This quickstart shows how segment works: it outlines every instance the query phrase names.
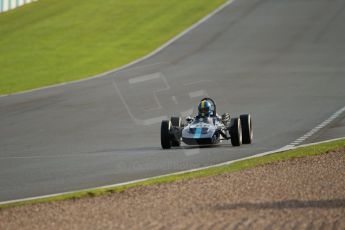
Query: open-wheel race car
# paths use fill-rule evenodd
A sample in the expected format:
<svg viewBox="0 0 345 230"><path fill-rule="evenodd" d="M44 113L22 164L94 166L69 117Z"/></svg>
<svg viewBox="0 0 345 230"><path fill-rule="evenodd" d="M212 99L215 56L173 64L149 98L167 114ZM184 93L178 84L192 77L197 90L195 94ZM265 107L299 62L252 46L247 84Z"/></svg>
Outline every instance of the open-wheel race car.
<svg viewBox="0 0 345 230"><path fill-rule="evenodd" d="M182 142L188 145L213 145L221 143L224 140L231 140L232 146L239 146L242 144L252 144L253 134L251 115L249 114L243 114L235 118L231 118L229 113L225 113L220 116L217 113L215 102L210 98L203 98L198 105L198 114L194 117L186 117L186 123L182 123L181 117L173 117L169 120L163 120L161 124L161 145L163 149L169 149L172 147L176 147L180 146Z"/></svg>

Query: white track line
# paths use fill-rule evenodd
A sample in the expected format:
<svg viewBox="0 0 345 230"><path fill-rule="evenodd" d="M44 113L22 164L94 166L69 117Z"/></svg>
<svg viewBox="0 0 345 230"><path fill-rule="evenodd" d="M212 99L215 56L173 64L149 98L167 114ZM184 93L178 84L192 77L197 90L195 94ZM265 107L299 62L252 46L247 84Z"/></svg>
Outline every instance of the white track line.
<svg viewBox="0 0 345 230"><path fill-rule="evenodd" d="M337 118L345 112L345 105L344 107L340 109L334 113L327 119L318 125L310 131L305 134L288 145L282 148L286 148L293 147L300 144L328 125Z"/></svg>
<svg viewBox="0 0 345 230"><path fill-rule="evenodd" d="M20 202L29 201L40 199L49 198L64 195L68 195L79 192L88 191L86 190L106 189L113 188L125 185L133 184L135 183L147 181L153 179L161 178L163 177L182 174L211 168L227 165L233 164L233 163L241 161L255 158L267 155L286 151L319 144L339 140L345 140L345 137L342 138L338 138L309 144L298 146L299 147L294 146L286 147L275 150L262 153L239 159L225 162L214 165L188 170L158 176L141 179L120 183L110 185L91 188L67 192L53 194L41 196L32 197L21 199L12 200L8 201L0 202L0 205L2 205Z"/></svg>
<svg viewBox="0 0 345 230"><path fill-rule="evenodd" d="M53 85L38 88L30 90L20 92L12 94L0 95L0 98L9 96L14 95L20 95L34 92L42 90L47 89L64 86L66 85L78 83L94 79L103 77L109 74L111 74L129 67L134 65L155 55L188 33L205 22L218 13L235 1L236 0L228 0L228 1L203 18L170 40L152 52L147 55L121 67L112 70L93 76L82 79Z"/></svg>

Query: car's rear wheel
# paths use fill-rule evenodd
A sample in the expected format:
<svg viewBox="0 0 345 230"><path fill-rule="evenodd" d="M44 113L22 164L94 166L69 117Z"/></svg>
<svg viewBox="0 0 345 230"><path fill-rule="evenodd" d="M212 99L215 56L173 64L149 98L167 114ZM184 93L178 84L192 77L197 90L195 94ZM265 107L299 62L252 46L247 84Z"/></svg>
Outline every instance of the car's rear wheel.
<svg viewBox="0 0 345 230"><path fill-rule="evenodd" d="M178 129L174 132L174 136L173 139L171 143L171 146L175 147L179 147L181 144L180 136L179 136L177 131L180 129L182 123L182 119L179 117L171 117L170 121L172 126L177 128Z"/></svg>
<svg viewBox="0 0 345 230"><path fill-rule="evenodd" d="M229 131L231 139L231 142L233 146L240 146L242 143L242 135L241 122L239 118L232 118L231 121Z"/></svg>
<svg viewBox="0 0 345 230"><path fill-rule="evenodd" d="M161 145L163 149L170 149L172 145L172 143L170 135L171 126L171 122L167 120L163 120L161 124Z"/></svg>
<svg viewBox="0 0 345 230"><path fill-rule="evenodd" d="M252 143L253 135L252 123L251 116L250 114L244 114L240 116L241 125L242 129L242 140L243 144L250 144Z"/></svg>

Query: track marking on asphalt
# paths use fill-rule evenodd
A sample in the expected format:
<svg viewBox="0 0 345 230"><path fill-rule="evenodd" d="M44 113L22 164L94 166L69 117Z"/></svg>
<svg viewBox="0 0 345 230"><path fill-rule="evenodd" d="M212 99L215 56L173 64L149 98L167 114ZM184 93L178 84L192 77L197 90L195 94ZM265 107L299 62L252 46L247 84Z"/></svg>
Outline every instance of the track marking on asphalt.
<svg viewBox="0 0 345 230"><path fill-rule="evenodd" d="M288 145L282 148L288 148L296 146L302 143L315 134L328 125L345 112L345 106L343 107L334 113L327 119L318 125L310 131L305 134L294 141Z"/></svg>
<svg viewBox="0 0 345 230"><path fill-rule="evenodd" d="M152 80L160 79L161 77L161 73L152 73L154 74L145 75L132 78L129 79L129 84L133 84L140 83Z"/></svg>
<svg viewBox="0 0 345 230"><path fill-rule="evenodd" d="M86 81L104 77L108 75L108 74L112 74L128 68L147 59L152 57L166 48L182 37L202 24L224 9L235 1L236 0L228 0L228 1L198 21L190 27L186 29L156 49L152 52L143 57L133 61L121 67L96 75L79 80L71 81L43 87L38 88L20 92L11 94L0 95L0 98L11 96L23 95L24 94L31 93L42 90L54 88L79 83Z"/></svg>
<svg viewBox="0 0 345 230"><path fill-rule="evenodd" d="M202 83L209 83L213 81L210 80L196 80L198 81L189 82L182 85L187 86L196 85Z"/></svg>
<svg viewBox="0 0 345 230"><path fill-rule="evenodd" d="M162 178L163 177L182 174L201 170L206 169L232 164L241 161L259 157L271 154L282 152L289 150L296 149L329 142L339 140L345 140L345 137L341 138L338 138L309 144L297 146L292 146L288 149L286 147L275 150L257 154L247 157L235 160L224 162L222 163L209 166L192 169L163 175L136 180L120 183L109 185L91 188L73 191L53 194L33 197L26 198L0 202L0 205L4 205L7 204L34 200L54 197L58 196L67 195L88 190L103 189L107 189L121 186L126 185L142 182L152 179Z"/></svg>

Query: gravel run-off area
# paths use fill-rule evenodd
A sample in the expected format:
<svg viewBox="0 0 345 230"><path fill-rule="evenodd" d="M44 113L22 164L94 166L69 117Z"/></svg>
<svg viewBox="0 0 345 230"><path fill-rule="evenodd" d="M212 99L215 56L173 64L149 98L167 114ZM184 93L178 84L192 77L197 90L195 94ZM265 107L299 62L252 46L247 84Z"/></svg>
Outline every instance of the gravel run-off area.
<svg viewBox="0 0 345 230"><path fill-rule="evenodd" d="M0 210L0 229L167 229L345 229L345 148L337 151L318 156L287 160L233 173L206 177L185 181L129 189L123 192L99 197L23 206Z"/></svg>

